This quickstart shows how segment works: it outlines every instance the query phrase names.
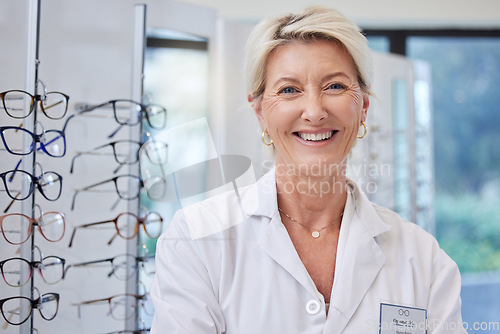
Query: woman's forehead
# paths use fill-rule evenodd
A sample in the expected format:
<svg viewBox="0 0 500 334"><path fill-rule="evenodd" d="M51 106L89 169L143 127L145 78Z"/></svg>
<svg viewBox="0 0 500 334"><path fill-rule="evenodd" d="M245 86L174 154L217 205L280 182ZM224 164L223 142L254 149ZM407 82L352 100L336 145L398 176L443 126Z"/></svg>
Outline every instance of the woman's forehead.
<svg viewBox="0 0 500 334"><path fill-rule="evenodd" d="M301 76L308 74L328 75L334 72L342 72L348 76L356 76L356 72L354 67L352 58L343 46L337 42L328 40L308 41L300 41L296 40L279 46L272 51L267 60L266 73L267 80L277 76L286 76L288 77Z"/></svg>

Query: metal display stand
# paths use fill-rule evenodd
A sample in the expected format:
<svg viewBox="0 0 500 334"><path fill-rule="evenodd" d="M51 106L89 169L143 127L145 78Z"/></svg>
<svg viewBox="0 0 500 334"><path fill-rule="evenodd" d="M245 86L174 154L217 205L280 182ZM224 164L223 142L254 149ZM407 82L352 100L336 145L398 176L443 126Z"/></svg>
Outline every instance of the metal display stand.
<svg viewBox="0 0 500 334"><path fill-rule="evenodd" d="M144 67L144 57L146 42L146 5L142 4L134 6L134 33L133 48L131 98L136 101L142 101L143 91ZM138 270L135 275L126 282L126 291L129 293L138 293ZM138 255L139 239L139 233L134 239L127 241L127 253ZM137 328L138 308L136 310L136 316L127 320L125 325L127 330L134 330ZM132 127L130 129L130 139L140 141L142 132L142 127L140 124L140 132ZM138 212L140 207L140 198L129 202L129 212ZM131 166L129 170L130 174L139 175L139 166ZM133 305L127 305L128 308ZM132 267L130 264L128 268ZM130 259L128 261L134 261Z"/></svg>
<svg viewBox="0 0 500 334"><path fill-rule="evenodd" d="M40 17L41 0L29 0L28 10L27 31L26 66L25 89L28 92L32 92L35 96L37 92L38 68L40 63L39 56ZM21 257L34 261L35 237L35 226L31 226L31 237L29 241L21 246ZM22 213L30 217L34 217L35 199L36 191L33 191L28 200L22 202L21 209ZM35 176L36 148L32 153L23 159L22 168L30 172ZM33 132L37 121L37 112L38 104L36 103L33 111L29 117L25 119L23 127ZM20 288L21 296L29 296L32 300L34 297L34 275L32 275L29 283ZM20 333L30 334L33 330L33 311L29 320L20 326Z"/></svg>

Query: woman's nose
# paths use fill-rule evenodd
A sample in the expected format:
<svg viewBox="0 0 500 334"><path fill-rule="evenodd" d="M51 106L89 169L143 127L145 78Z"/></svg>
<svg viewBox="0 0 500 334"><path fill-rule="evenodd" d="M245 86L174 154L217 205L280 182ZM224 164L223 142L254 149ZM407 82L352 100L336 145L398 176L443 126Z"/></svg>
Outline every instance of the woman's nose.
<svg viewBox="0 0 500 334"><path fill-rule="evenodd" d="M313 96L306 98L304 103L302 115L302 119L310 122L314 124L322 121L327 118L328 114L322 103L320 96Z"/></svg>

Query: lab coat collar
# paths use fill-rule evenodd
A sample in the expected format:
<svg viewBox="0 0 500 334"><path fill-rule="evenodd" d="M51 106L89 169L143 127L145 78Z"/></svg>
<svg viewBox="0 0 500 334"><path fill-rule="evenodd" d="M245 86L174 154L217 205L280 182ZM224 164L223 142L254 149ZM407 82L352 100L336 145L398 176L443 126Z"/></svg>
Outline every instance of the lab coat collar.
<svg viewBox="0 0 500 334"><path fill-rule="evenodd" d="M367 197L353 180L347 178L347 184L356 209L356 214L359 218L359 220L364 226L369 235L374 237L390 229L388 225L383 222L373 207L373 205ZM262 176L256 183L259 205L252 212L246 211L247 215L263 216L272 218L278 213L277 196L275 173L275 166Z"/></svg>
<svg viewBox="0 0 500 334"><path fill-rule="evenodd" d="M353 197L353 202L355 206L355 213L360 222L365 228L367 233L373 237L374 237L387 231L391 228L388 224L384 223L375 209L373 204L359 187L353 180L349 179L348 178L347 183L350 193Z"/></svg>
<svg viewBox="0 0 500 334"><path fill-rule="evenodd" d="M256 184L259 204L256 210L254 210L253 215L258 216L263 216L271 218L276 215L278 211L277 200L277 193L275 175L275 166L266 173L258 180Z"/></svg>

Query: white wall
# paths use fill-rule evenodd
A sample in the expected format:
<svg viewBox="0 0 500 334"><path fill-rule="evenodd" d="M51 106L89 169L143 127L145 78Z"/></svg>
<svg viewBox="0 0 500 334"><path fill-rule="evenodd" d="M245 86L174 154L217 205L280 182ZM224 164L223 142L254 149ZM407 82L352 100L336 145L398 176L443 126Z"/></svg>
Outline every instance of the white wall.
<svg viewBox="0 0 500 334"><path fill-rule="evenodd" d="M403 27L424 28L442 27L453 28L465 27L500 28L500 0L478 0L474 1L464 0L365 0L343 1L321 0L272 0L255 0L251 1L237 0L181 0L184 2L197 4L217 9L222 18L254 22L263 17L288 12L294 12L307 5L321 4L336 8L355 21L363 27L378 28L399 28Z"/></svg>

